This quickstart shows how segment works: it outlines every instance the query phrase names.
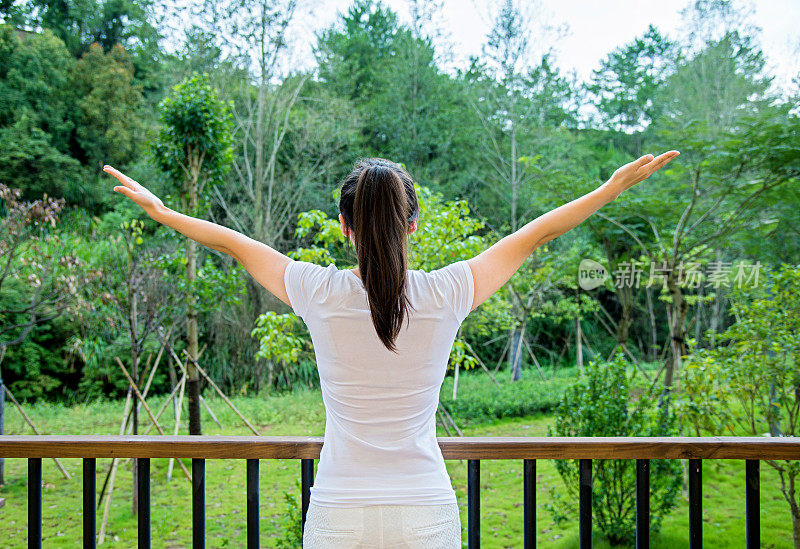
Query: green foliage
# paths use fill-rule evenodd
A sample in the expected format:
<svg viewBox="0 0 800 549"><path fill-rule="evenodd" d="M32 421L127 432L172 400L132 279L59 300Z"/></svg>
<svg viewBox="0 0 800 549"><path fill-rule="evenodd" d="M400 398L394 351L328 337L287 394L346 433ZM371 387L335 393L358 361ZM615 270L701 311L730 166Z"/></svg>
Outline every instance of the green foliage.
<svg viewBox="0 0 800 549"><path fill-rule="evenodd" d="M104 164L121 165L132 161L138 152L139 138L141 131L140 110L142 106L142 94L139 86L134 83L134 69L131 57L121 46L115 45L108 53L104 53L100 45L96 43L90 46L88 50L75 65L71 77L71 85L77 96L75 119L77 142L83 150L89 165L99 170Z"/></svg>
<svg viewBox="0 0 800 549"><path fill-rule="evenodd" d="M232 158L232 117L230 104L222 101L215 90L210 86L208 74L195 74L174 87L172 93L159 104L161 128L153 147L153 155L158 166L176 182L185 181L194 176L201 178L201 191L203 182L218 184L230 169Z"/></svg>
<svg viewBox="0 0 800 549"><path fill-rule="evenodd" d="M657 109L658 105L654 105L651 98L674 64L676 44L667 39L651 24L642 36L608 54L601 64L600 68L594 71L592 82L586 87L598 98L597 105L605 126L624 131L634 130L642 124L649 124L658 114Z"/></svg>
<svg viewBox="0 0 800 549"><path fill-rule="evenodd" d="M256 355L256 359L262 359L270 362L270 368L274 377L273 386L279 389L290 389L297 385L314 386L318 385L318 376L313 351L307 330L300 319L292 313L280 314L270 311L259 316L251 333L252 337L256 338L259 343L259 349Z"/></svg>
<svg viewBox="0 0 800 549"><path fill-rule="evenodd" d="M389 60L395 51L395 41L398 34L398 19L396 14L388 8L372 0L355 0L339 23L342 28L332 27L321 33L315 54L320 67L320 78L328 82L338 93L358 102L366 100L377 86L374 69L381 63Z"/></svg>
<svg viewBox="0 0 800 549"><path fill-rule="evenodd" d="M287 491L283 491L282 494L286 507L280 526L281 535L276 541L275 547L279 549L294 549L302 547L302 510L294 493ZM299 479L295 478L295 483L296 491L300 491L301 487Z"/></svg>
<svg viewBox="0 0 800 549"><path fill-rule="evenodd" d="M663 437L677 435L674 416L666 417L656 409L656 399L651 395L643 392L635 402L631 398L631 379L627 374L628 362L618 353L613 360L605 364L592 362L586 367L586 375L568 387L561 402L556 409L556 423L548 429L548 436L579 437L602 436L644 436ZM635 460L593 460L593 522L612 544L633 542L635 535ZM655 533L659 530L664 516L676 506L681 483L680 466L673 460L650 460L651 510L651 528ZM568 501L561 500L550 509L556 521L572 513L578 499L578 460L558 460L554 463L568 490Z"/></svg>
<svg viewBox="0 0 800 549"><path fill-rule="evenodd" d="M70 135L74 125L69 118L70 103L72 95L69 83L69 74L75 62L69 54L62 41L46 28L41 34L36 34L23 40L14 37L7 40L5 48L11 53L4 63L4 74L0 83L0 126L12 123L26 113L35 125L50 135L54 147L63 153L67 153Z"/></svg>
<svg viewBox="0 0 800 549"><path fill-rule="evenodd" d="M743 432L753 436L769 433L786 436L800 436L800 392L800 342L797 336L800 331L800 297L797 292L800 282L800 267L783 264L777 271L763 273L763 279L757 287L734 287L731 293L732 311L737 321L726 330L715 335L720 345L713 348L698 348L696 340L692 340L683 372L682 391L678 406L683 422L699 435L738 435Z"/></svg>
<svg viewBox="0 0 800 549"><path fill-rule="evenodd" d="M45 0L34 0L30 2L36 9L28 14L28 24L34 27L39 26L50 29L66 44L72 54L79 58L93 42L97 42L107 51L117 44L140 50L153 49L159 36L152 22L152 0L65 0L56 2Z"/></svg>
<svg viewBox="0 0 800 549"><path fill-rule="evenodd" d="M74 199L78 198L73 191L74 185L81 175L79 170L80 166L77 160L61 152L53 145L51 135L35 125L34 117L25 112L10 126L0 129L0 179L12 187L21 189L26 200L44 195Z"/></svg>
<svg viewBox="0 0 800 549"><path fill-rule="evenodd" d="M473 369L469 374L461 372L459 376L459 385L456 399L452 400L452 377L447 377L443 385L440 396L440 401L448 410L459 425L472 425L504 418L528 416L551 411L557 406L568 383L565 378L553 378L546 381L527 375L517 382L501 381L499 387L493 383L485 372Z"/></svg>
<svg viewBox="0 0 800 549"><path fill-rule="evenodd" d="M187 284L185 276L185 268L187 261L185 249L180 248L174 251L162 253L153 259L153 267L163 270L165 280L170 279L176 286L179 292L184 295L190 291L197 296L196 308L199 313L207 314L218 309L219 302L223 301L233 304L238 304L246 291L244 276L244 270L240 265L235 264L226 269L209 257L197 268L195 280L192 285Z"/></svg>

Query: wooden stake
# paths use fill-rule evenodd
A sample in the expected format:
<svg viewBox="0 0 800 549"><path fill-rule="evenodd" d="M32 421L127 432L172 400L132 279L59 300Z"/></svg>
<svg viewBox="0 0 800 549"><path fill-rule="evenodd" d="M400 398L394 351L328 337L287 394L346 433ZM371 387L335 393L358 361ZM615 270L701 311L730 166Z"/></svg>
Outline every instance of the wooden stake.
<svg viewBox="0 0 800 549"><path fill-rule="evenodd" d="M489 370L485 364L478 356L475 352L471 345L464 340L464 343L471 353L474 358L478 361L482 368L489 376L498 388L501 387L494 376Z"/></svg>
<svg viewBox="0 0 800 549"><path fill-rule="evenodd" d="M106 499L98 540L98 544L103 544L110 507L111 499L111 494L113 490L118 462L118 458L113 458L110 473L109 494Z"/></svg>
<svg viewBox="0 0 800 549"><path fill-rule="evenodd" d="M149 407L143 399L138 389L124 366L118 357L114 357L135 393L137 397L142 403L142 404L161 435L165 435L164 431L158 423ZM191 482L191 476L179 458L178 462L185 474L188 480Z"/></svg>
<svg viewBox="0 0 800 549"><path fill-rule="evenodd" d="M455 422L445 406L440 402L439 407L441 408L442 412L450 422L453 427L459 436L464 436L462 431L459 428Z"/></svg>
<svg viewBox="0 0 800 549"><path fill-rule="evenodd" d="M207 374L188 354L184 348L184 352L187 356L189 361L193 362L193 363L200 373L216 391L220 396L232 409L239 417L251 430L255 434L259 436L261 435L255 427L244 417L210 377Z"/></svg>
<svg viewBox="0 0 800 549"><path fill-rule="evenodd" d="M27 415L24 411L21 406L14 397L8 388L4 383L2 386L5 390L6 394L32 429L36 435L40 434L38 430L33 422ZM66 479L68 480L71 478L69 474L60 463L57 458L52 458Z"/></svg>
<svg viewBox="0 0 800 549"><path fill-rule="evenodd" d="M201 402L205 407L207 411L212 418L219 427L222 428L222 426L218 419L213 412L210 407L206 400L200 394L200 400Z"/></svg>
<svg viewBox="0 0 800 549"><path fill-rule="evenodd" d="M439 408L438 407L436 413L448 437L451 436L450 431L447 425L446 424L444 419L441 413L441 409Z"/></svg>
<svg viewBox="0 0 800 549"><path fill-rule="evenodd" d="M534 362L540 374L541 378L544 382L545 378L541 367L526 338L523 337L523 341L529 354Z"/></svg>
<svg viewBox="0 0 800 549"><path fill-rule="evenodd" d="M506 355L507 351L510 346L511 339L512 338L508 337L503 351L501 354L493 373L497 373L501 364L503 360Z"/></svg>
<svg viewBox="0 0 800 549"><path fill-rule="evenodd" d="M182 377L175 386L170 394L159 409L155 416L157 420L158 420L168 404L175 396L175 395L183 382L184 384L185 376ZM153 424L151 423L143 434L143 435L147 435L153 428Z"/></svg>
<svg viewBox="0 0 800 549"><path fill-rule="evenodd" d="M109 485L108 495L104 507L103 516L99 533L98 544L102 544L104 541L105 533L110 507L118 462L118 458L113 458L100 495L99 501L101 501L105 492L106 485ZM120 435L124 435L129 411L129 406L132 405L132 390L129 388L127 392L126 402L124 408L120 429Z"/></svg>
<svg viewBox="0 0 800 549"><path fill-rule="evenodd" d="M175 423L173 435L177 435L179 430L181 411L182 413L182 404L185 388L185 381L187 378L186 374L183 374L181 381L181 386L180 391L177 402L177 406L175 409ZM171 480L173 465L173 459L175 458L170 458L168 466L167 477L167 481Z"/></svg>

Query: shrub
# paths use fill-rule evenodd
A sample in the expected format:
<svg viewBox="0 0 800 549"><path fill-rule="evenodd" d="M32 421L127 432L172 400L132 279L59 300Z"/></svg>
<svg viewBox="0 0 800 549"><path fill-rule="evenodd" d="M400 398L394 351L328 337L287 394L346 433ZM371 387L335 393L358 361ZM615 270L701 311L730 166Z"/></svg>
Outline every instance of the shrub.
<svg viewBox="0 0 800 549"><path fill-rule="evenodd" d="M283 497L286 503L286 509L284 513L280 527L281 533L281 537L276 540L276 547L280 549L293 549L302 547L302 511L295 494L287 491L283 491ZM295 478L295 484L296 488L300 489L300 481Z"/></svg>
<svg viewBox="0 0 800 549"><path fill-rule="evenodd" d="M582 437L593 436L674 436L676 423L673 416L665 418L657 409L655 396L646 392L634 403L630 397L630 379L626 373L628 362L620 355L607 364L590 363L586 369L586 375L568 387L560 404L556 409L555 427L548 428L548 436ZM612 544L632 543L635 538L635 497L636 489L635 460L593 460L593 522ZM651 515L651 528L654 533L660 529L662 517L676 506L682 480L679 463L674 460L651 460L650 465ZM556 460L555 465L567 488L569 499L554 497L557 504L549 508L556 522L574 514L578 499L578 460Z"/></svg>
<svg viewBox="0 0 800 549"><path fill-rule="evenodd" d="M522 417L553 410L559 401L567 385L567 380L556 378L545 381L538 379L524 379L514 382L500 382L500 387L494 384L484 372L477 372L467 375L462 373L459 379L458 399L452 400L452 379L447 377L440 394L440 401L450 413L459 425L480 423L508 417Z"/></svg>

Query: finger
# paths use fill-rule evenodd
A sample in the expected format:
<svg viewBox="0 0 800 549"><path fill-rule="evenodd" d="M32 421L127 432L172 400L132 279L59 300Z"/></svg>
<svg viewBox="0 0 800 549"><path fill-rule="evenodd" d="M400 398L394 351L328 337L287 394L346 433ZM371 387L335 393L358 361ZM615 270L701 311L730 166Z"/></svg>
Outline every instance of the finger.
<svg viewBox="0 0 800 549"><path fill-rule="evenodd" d="M108 165L103 166L103 171L114 177L124 184L126 183L126 179L123 174L114 168Z"/></svg>
<svg viewBox="0 0 800 549"><path fill-rule="evenodd" d="M654 165L659 164L667 160L669 160L680 154L678 151L668 151L652 159L652 155L649 155L651 158L650 162L646 163L648 165Z"/></svg>
<svg viewBox="0 0 800 549"><path fill-rule="evenodd" d="M638 159L634 162L634 166L638 168L649 163L649 162L653 160L653 155L651 154L646 154Z"/></svg>
<svg viewBox="0 0 800 549"><path fill-rule="evenodd" d="M649 170L650 175L651 174L660 169L667 163L673 159L680 154L678 151L670 151L663 154L658 157L646 166L644 167Z"/></svg>
<svg viewBox="0 0 800 549"><path fill-rule="evenodd" d="M656 159L658 163L658 169L664 165L671 160L680 154L678 151L670 151L661 155Z"/></svg>
<svg viewBox="0 0 800 549"><path fill-rule="evenodd" d="M130 178L121 172L111 166L107 165L103 167L103 171L110 174L117 179L124 185L129 188L135 190L135 182Z"/></svg>
<svg viewBox="0 0 800 549"><path fill-rule="evenodd" d="M129 188L122 186L115 186L114 188L113 186L113 191L118 192L131 199L133 199L133 195L134 193Z"/></svg>

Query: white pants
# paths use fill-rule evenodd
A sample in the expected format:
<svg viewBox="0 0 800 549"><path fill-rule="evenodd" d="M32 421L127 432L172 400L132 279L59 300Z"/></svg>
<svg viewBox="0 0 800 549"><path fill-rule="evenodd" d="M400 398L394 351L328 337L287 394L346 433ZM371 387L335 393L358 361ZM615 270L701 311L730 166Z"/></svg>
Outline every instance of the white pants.
<svg viewBox="0 0 800 549"><path fill-rule="evenodd" d="M400 548L439 549L459 549L461 545L461 525L458 505L454 503L441 505L421 505L417 506L383 505L348 508L323 507L312 504L308 506L303 536L303 549Z"/></svg>

